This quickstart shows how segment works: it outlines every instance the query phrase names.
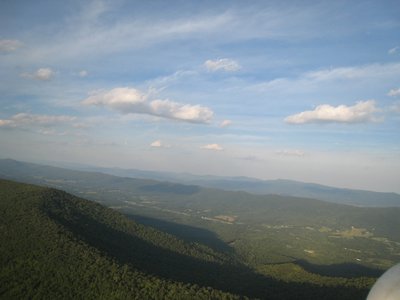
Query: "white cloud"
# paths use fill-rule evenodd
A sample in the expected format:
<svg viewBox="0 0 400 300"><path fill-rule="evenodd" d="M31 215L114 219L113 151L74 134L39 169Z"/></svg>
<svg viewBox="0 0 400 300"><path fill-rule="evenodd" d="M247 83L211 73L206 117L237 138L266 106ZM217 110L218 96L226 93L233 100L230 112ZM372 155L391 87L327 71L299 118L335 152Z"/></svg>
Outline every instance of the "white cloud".
<svg viewBox="0 0 400 300"><path fill-rule="evenodd" d="M397 46L388 50L388 54L393 55L399 52L400 52L400 46Z"/></svg>
<svg viewBox="0 0 400 300"><path fill-rule="evenodd" d="M108 91L95 91L91 93L92 94L81 103L87 105L106 106L119 111L127 113L133 112L139 108L145 106L146 98L147 96L139 90L132 88L122 87L124 88L115 88Z"/></svg>
<svg viewBox="0 0 400 300"><path fill-rule="evenodd" d="M305 155L304 151L296 149L286 149L282 150L279 150L275 152L277 155L286 156L292 156L303 157Z"/></svg>
<svg viewBox="0 0 400 300"><path fill-rule="evenodd" d="M396 88L398 89L391 89L388 93L387 95L390 96L400 96L400 88Z"/></svg>
<svg viewBox="0 0 400 300"><path fill-rule="evenodd" d="M293 115L289 116L285 118L285 122L292 124L318 123L323 122L353 123L368 122L377 120L374 115L374 113L380 111L375 105L375 100L368 100L366 101L360 101L353 106L340 105L336 107L326 104L321 105L317 106L314 110L310 111L306 111Z"/></svg>
<svg viewBox="0 0 400 300"><path fill-rule="evenodd" d="M0 127L13 127L14 125L13 121L11 120L4 119L0 119Z"/></svg>
<svg viewBox="0 0 400 300"><path fill-rule="evenodd" d="M199 105L194 105L178 103L167 99L163 100L158 99L154 100L148 100L148 96L137 89L124 87L126 88L117 88L107 91L101 91L95 92L86 99L82 101L83 104L90 105L94 105L108 107L116 110L124 114L128 113L145 114L165 118L196 123L207 123L213 118L213 111L207 107Z"/></svg>
<svg viewBox="0 0 400 300"><path fill-rule="evenodd" d="M204 65L207 69L209 71L213 72L221 70L229 72L233 72L237 71L242 67L235 61L230 59L224 58L220 59L214 60L207 60L204 64Z"/></svg>
<svg viewBox="0 0 400 300"><path fill-rule="evenodd" d="M0 120L0 126L7 127L28 126L32 126L36 125L41 126L46 126L58 124L63 124L70 123L76 120L76 117L63 115L42 115L23 113L18 113L20 114L13 115L10 119L6 119Z"/></svg>
<svg viewBox="0 0 400 300"><path fill-rule="evenodd" d="M88 72L86 70L82 70L77 74L81 77L85 77L88 76Z"/></svg>
<svg viewBox="0 0 400 300"><path fill-rule="evenodd" d="M152 147L161 147L162 145L161 141L159 140L157 140L153 142L149 145Z"/></svg>
<svg viewBox="0 0 400 300"><path fill-rule="evenodd" d="M217 151L221 151L225 149L218 144L208 144L203 146L200 148L202 149Z"/></svg>
<svg viewBox="0 0 400 300"><path fill-rule="evenodd" d="M16 50L22 46L23 44L23 43L17 40L12 40L2 39L4 40L0 40L0 52L12 52Z"/></svg>
<svg viewBox="0 0 400 300"><path fill-rule="evenodd" d="M162 142L161 140L157 140L153 142L149 145L152 147L157 148L170 148L171 146Z"/></svg>
<svg viewBox="0 0 400 300"><path fill-rule="evenodd" d="M39 69L33 73L23 73L22 72L21 77L38 80L46 81L51 79L55 76L55 72L50 68L41 68Z"/></svg>
<svg viewBox="0 0 400 300"><path fill-rule="evenodd" d="M224 127L230 126L232 123L232 121L230 120L223 120L220 124L219 126L223 128Z"/></svg>

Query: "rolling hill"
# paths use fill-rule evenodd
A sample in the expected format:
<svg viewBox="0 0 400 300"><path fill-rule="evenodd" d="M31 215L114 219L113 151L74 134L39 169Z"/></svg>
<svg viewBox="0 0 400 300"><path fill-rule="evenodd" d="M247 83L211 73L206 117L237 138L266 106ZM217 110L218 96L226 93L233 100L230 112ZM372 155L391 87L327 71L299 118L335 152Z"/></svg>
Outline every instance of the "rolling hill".
<svg viewBox="0 0 400 300"><path fill-rule="evenodd" d="M279 282L289 284L283 289L297 290L300 299L309 299L309 289L315 289L314 293L321 293L317 287L336 290L339 286L344 291L341 299L363 299L372 283L383 271L396 263L400 257L400 208L376 208L351 206L306 198L277 195L259 195L238 191L228 191L154 180L114 176L96 172L86 172L7 160L1 160L0 177L62 189L74 194L100 203L122 213L130 219L181 241L187 245L199 245L197 258L202 259L198 270L202 270L205 261L225 266L219 273L205 268L192 281L186 282L187 273L175 271L165 273L155 272L169 280L202 286L210 286L214 289L250 297L264 298L268 295L281 295L275 299L291 298L286 294L282 294ZM220 274L225 280L210 279L207 273ZM211 256L202 256L201 248ZM227 274L240 274L240 279ZM169 263L162 270L169 270ZM259 286L269 286L265 290ZM159 270L155 268L144 272Z"/></svg>
<svg viewBox="0 0 400 300"><path fill-rule="evenodd" d="M187 244L171 236L140 225L111 210L89 201L80 199L61 191L13 182L0 180L1 231L0 260L0 299L116 299L199 298L208 299L213 296L220 298L239 298L210 288L203 288L193 284L174 281L167 276L170 272L178 273L186 268L173 268L179 259L182 265L198 260L220 265L223 260L209 249ZM189 275L186 281L191 281Z"/></svg>
<svg viewBox="0 0 400 300"><path fill-rule="evenodd" d="M280 179L274 180L263 180L247 177L228 177L204 175L196 175L184 173L180 173L149 171L133 169L107 168L74 165L72 168L77 170L95 172L99 172L116 176L125 177L147 179L172 182L233 191L243 191L256 194L275 194L279 195L312 198L335 203L345 204L366 207L400 207L400 195L395 193L389 193L340 188L311 183L306 183L297 181Z"/></svg>
<svg viewBox="0 0 400 300"><path fill-rule="evenodd" d="M84 200L58 190L13 182L6 180L0 180L0 241L0 299L191 299L244 299L248 297L271 299L338 299L362 299L366 292L365 288L353 286L330 286L324 287L317 284L291 283L280 281L255 272L224 254L197 243L187 243L174 236L139 224L112 210L90 201Z"/></svg>

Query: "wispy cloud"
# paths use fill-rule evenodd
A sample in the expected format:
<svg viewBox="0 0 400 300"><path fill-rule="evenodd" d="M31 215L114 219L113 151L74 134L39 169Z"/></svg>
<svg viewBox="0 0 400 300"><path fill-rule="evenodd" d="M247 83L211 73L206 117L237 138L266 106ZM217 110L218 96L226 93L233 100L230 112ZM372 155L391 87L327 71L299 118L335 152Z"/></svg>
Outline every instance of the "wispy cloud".
<svg viewBox="0 0 400 300"><path fill-rule="evenodd" d="M47 81L51 79L55 76L55 72L50 68L41 68L36 71L32 73L21 73L20 75L25 78L39 80L43 81Z"/></svg>
<svg viewBox="0 0 400 300"><path fill-rule="evenodd" d="M393 55L400 52L400 46L395 46L397 47L394 47L388 50L388 54Z"/></svg>
<svg viewBox="0 0 400 300"><path fill-rule="evenodd" d="M59 115L43 115L24 113L20 113L13 115L10 119L6 119L0 120L0 126L7 127L32 126L33 125L44 126L48 126L58 124L65 124L74 122L77 118L73 116Z"/></svg>
<svg viewBox="0 0 400 300"><path fill-rule="evenodd" d="M126 114L128 113L145 114L170 119L195 123L207 123L213 118L213 111L209 108L204 106L198 105L183 104L166 99L164 100L156 99L150 101L148 95L134 88L122 87L120 88L115 88L108 91L100 91L94 92L86 99L82 101L83 104L88 105L93 105L107 107L116 110L121 113Z"/></svg>
<svg viewBox="0 0 400 300"><path fill-rule="evenodd" d="M224 148L218 144L208 144L201 147L201 149L216 151L220 151L224 150Z"/></svg>
<svg viewBox="0 0 400 300"><path fill-rule="evenodd" d="M12 120L4 119L0 119L0 127L13 127L15 126L13 121Z"/></svg>
<svg viewBox="0 0 400 300"><path fill-rule="evenodd" d="M156 13L152 14L150 10L145 12L148 14L131 14L131 17L125 16L116 19L114 12L114 5L101 1L93 1L82 4L82 10L62 23L62 35L59 27L55 27L56 34L52 34L50 39L43 38L40 44L31 51L28 58L39 59L45 58L59 61L61 55L63 60L71 58L101 57L106 54L145 48L176 41L196 41L201 40L211 44L215 44L256 39L281 39L285 40L302 39L322 35L326 36L329 31L320 29L321 21L331 18L331 11L311 6L277 8L272 5L249 6L245 9L241 7L228 6L225 10L221 9L211 13L207 10L177 18L175 13L172 17L167 13L163 19ZM350 30L346 28L342 33L346 33ZM237 66L232 66L227 69L237 68ZM329 22L324 21L324 27ZM108 14L109 18L103 17Z"/></svg>
<svg viewBox="0 0 400 300"><path fill-rule="evenodd" d="M164 19L156 21L138 16L130 18L123 18L112 21L104 21L103 15L112 9L105 6L99 6L95 12L91 13L89 8L74 18L70 18L63 30L62 38L44 41L43 45L36 47L30 55L31 58L38 59L47 57L53 59L60 55L65 59L92 56L100 57L106 54L130 50L141 49L184 38L205 38L205 34L213 34L221 28L223 28L231 21L232 17L229 13L206 15L191 16L190 18L180 18ZM95 54L92 49L96 49Z"/></svg>
<svg viewBox="0 0 400 300"><path fill-rule="evenodd" d="M304 77L312 80L319 81L324 81L346 79L353 79L369 77L376 77L384 75L393 74L400 74L400 63L389 63L387 64L373 64L361 66L349 67L343 67L321 70L309 72L303 75Z"/></svg>
<svg viewBox="0 0 400 300"><path fill-rule="evenodd" d="M290 90L295 92L300 90L319 87L322 83L333 83L350 82L354 80L387 80L388 78L392 78L400 76L400 63L387 63L385 64L371 64L359 66L342 67L325 69L305 72L296 77L286 77L278 78L265 82L254 85L253 89L261 91L278 90L284 91L286 90Z"/></svg>
<svg viewBox="0 0 400 300"><path fill-rule="evenodd" d="M398 89L391 89L387 94L388 96L392 96L392 97L396 96L400 96L400 88L396 88Z"/></svg>
<svg viewBox="0 0 400 300"><path fill-rule="evenodd" d="M220 124L219 126L222 128L230 126L232 123L232 121L230 120L223 120Z"/></svg>
<svg viewBox="0 0 400 300"><path fill-rule="evenodd" d="M284 156L288 156L303 157L305 154L305 152L301 150L295 149L285 149L283 150L278 150L275 152L277 155Z"/></svg>
<svg viewBox="0 0 400 300"><path fill-rule="evenodd" d="M77 74L81 77L87 77L88 75L88 71L84 70L82 70Z"/></svg>
<svg viewBox="0 0 400 300"><path fill-rule="evenodd" d="M328 104L318 105L314 110L301 112L297 114L292 115L285 118L285 122L291 124L321 123L323 122L326 123L354 123L371 122L379 120L373 115L380 110L377 108L374 100L368 100L366 101L360 101L356 104L352 106L342 105L336 106L332 106Z"/></svg>
<svg viewBox="0 0 400 300"><path fill-rule="evenodd" d="M241 66L235 61L231 59L226 58L222 58L222 59L211 60L207 60L204 64L207 70L212 72L219 71L234 72L240 70Z"/></svg>
<svg viewBox="0 0 400 300"><path fill-rule="evenodd" d="M0 52L11 52L15 51L19 48L23 46L23 44L21 41L17 40L0 39Z"/></svg>
<svg viewBox="0 0 400 300"><path fill-rule="evenodd" d="M156 140L150 144L150 147L157 148L169 148L172 147L168 144L166 144L160 140Z"/></svg>

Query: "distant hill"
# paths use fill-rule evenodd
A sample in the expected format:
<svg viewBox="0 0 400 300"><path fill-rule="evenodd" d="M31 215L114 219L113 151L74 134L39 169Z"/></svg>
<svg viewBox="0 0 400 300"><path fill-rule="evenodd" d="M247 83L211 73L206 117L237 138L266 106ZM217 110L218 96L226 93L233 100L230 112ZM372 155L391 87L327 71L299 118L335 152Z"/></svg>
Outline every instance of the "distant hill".
<svg viewBox="0 0 400 300"><path fill-rule="evenodd" d="M373 234L373 238L387 238L398 244L400 233L400 208L371 208L342 205L305 198L274 195L259 195L238 191L229 191L206 188L194 185L188 185L144 179L137 179L126 177L119 177L96 172L87 172L8 160L0 160L0 177L62 189L79 196L94 200L118 210L128 215L140 215L193 225L209 229L219 235L223 236L227 241L235 239L239 234L247 238L253 230L257 232L264 232L267 226L289 226L301 227L308 236L312 233L307 227L326 231L323 235L334 236L336 231L343 232L349 231L352 227L364 229ZM389 254L390 260L380 262L371 258L367 258L376 265L389 266L397 250L396 244L388 244L390 251L381 252ZM325 249L323 258L319 257L321 262L328 262L334 257ZM351 256L341 254L341 261L347 257L357 258L355 251ZM373 243L378 243L374 240L368 240L369 247L376 248ZM288 248L284 251L289 255L294 254L293 249ZM304 254L296 252L295 257L304 258ZM381 245L376 249L381 249L385 240L381 240ZM235 224L227 229L225 224ZM201 240L211 245L210 240ZM335 241L339 251L339 240ZM320 239L322 235L313 237Z"/></svg>
<svg viewBox="0 0 400 300"><path fill-rule="evenodd" d="M297 181L280 179L274 180L263 180L246 177L230 177L198 175L183 173L161 172L132 169L110 168L105 168L74 165L74 169L96 172L125 177L167 181L179 183L233 191L243 191L258 194L275 194L279 195L312 198L335 203L369 207L389 207L400 206L400 195L395 193L388 193L360 190L340 188L311 183L306 183Z"/></svg>
<svg viewBox="0 0 400 300"><path fill-rule="evenodd" d="M400 234L400 219L395 215L400 214L400 208L364 208L337 204L305 198L276 195L259 195L238 191L228 191L216 189L205 188L198 186L144 179L115 176L97 172L87 172L9 160L0 160L0 178L15 180L57 188L65 190L76 195L80 195L112 207L124 207L129 204L124 211L131 211L127 208L134 206L135 210L144 213L151 210L150 215L154 215L157 210L161 215L166 212L172 213L176 216L192 216L196 218L203 217L208 218L219 215L238 215L235 222L258 223L274 220L275 223L284 222L304 226L311 224L322 226L330 226L340 229L347 228L352 226L365 228L397 241Z"/></svg>
<svg viewBox="0 0 400 300"><path fill-rule="evenodd" d="M82 176L83 172L98 173L96 180L108 177L101 177L100 173L127 178L133 178L143 183L147 180L169 182L178 188L178 184L183 185L205 187L230 191L243 191L255 194L262 195L272 194L286 196L290 196L316 199L334 203L365 207L400 207L400 195L395 193L388 193L331 187L312 183L305 183L296 181L279 179L275 180L263 180L246 177L237 177L205 176L183 173L161 172L130 169L108 168L74 165L70 168L62 167L52 167L53 171L49 170L50 166L21 162L9 159L0 159L0 176L6 178L17 179L24 175L28 179L32 180L35 176L36 171L44 170L43 167L48 167L45 171L47 175L55 175L62 170L62 174L68 172L69 177L76 179ZM39 183L40 179L37 175L36 180L28 182ZM184 189L185 187L179 186Z"/></svg>

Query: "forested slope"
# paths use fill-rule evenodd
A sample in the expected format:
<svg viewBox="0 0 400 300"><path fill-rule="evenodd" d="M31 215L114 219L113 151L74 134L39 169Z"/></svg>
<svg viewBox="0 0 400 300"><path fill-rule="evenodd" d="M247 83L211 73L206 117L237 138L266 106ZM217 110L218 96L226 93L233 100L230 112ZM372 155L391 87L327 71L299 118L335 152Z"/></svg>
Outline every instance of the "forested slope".
<svg viewBox="0 0 400 300"><path fill-rule="evenodd" d="M209 250L187 245L173 237L137 224L111 210L94 203L74 197L61 191L0 180L0 226L1 230L0 255L0 298L5 299L156 299L223 298L235 298L235 296L210 288L202 288L196 285L178 282L152 275L158 272L149 272L157 266L157 260L161 260L159 268L165 268L165 263L175 258L173 254L184 257L188 255L194 259L218 262L222 260ZM164 273L168 274L174 270L172 265ZM154 256L157 249L159 255L164 254L165 258Z"/></svg>
<svg viewBox="0 0 400 300"><path fill-rule="evenodd" d="M353 283L346 285L331 285L311 284L303 281L279 280L269 276L265 276L237 262L235 256L218 252L201 244L185 242L171 235L139 224L112 210L95 203L75 197L62 191L13 182L0 179L0 268L0 298L5 299L230 299L241 298L282 299L363 299L368 291L365 287L371 283L362 284L358 287Z"/></svg>

